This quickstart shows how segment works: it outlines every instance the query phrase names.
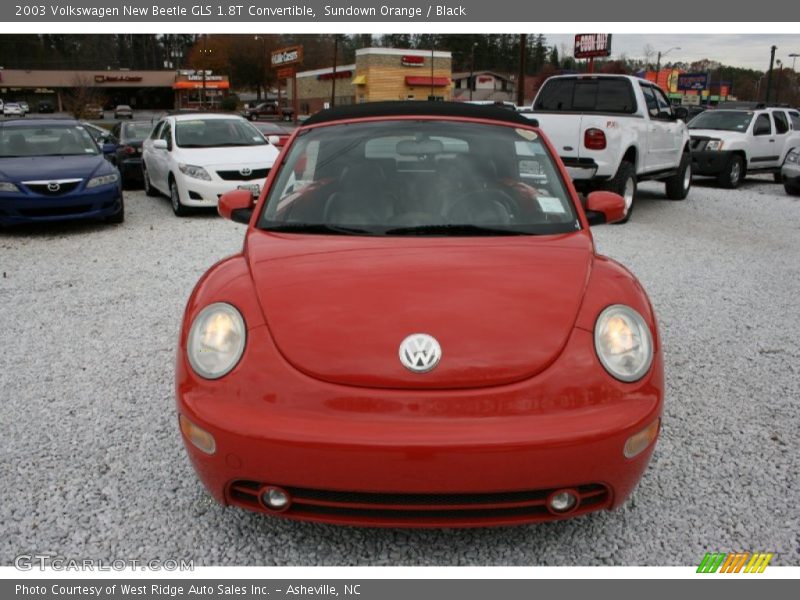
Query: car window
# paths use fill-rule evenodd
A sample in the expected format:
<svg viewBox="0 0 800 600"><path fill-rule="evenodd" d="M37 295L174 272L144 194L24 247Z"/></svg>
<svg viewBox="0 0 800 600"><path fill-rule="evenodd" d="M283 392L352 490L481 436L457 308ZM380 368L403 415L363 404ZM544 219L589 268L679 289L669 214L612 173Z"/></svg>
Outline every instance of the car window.
<svg viewBox="0 0 800 600"><path fill-rule="evenodd" d="M773 111L772 115L775 126L775 130L777 134L782 134L786 133L789 129L789 125L787 117L783 111Z"/></svg>
<svg viewBox="0 0 800 600"><path fill-rule="evenodd" d="M150 139L159 139L160 137L161 131L164 127L165 121L160 121L153 129L150 135Z"/></svg>
<svg viewBox="0 0 800 600"><path fill-rule="evenodd" d="M297 137L277 175L258 223L261 228L272 230L369 235L464 235L549 234L570 232L580 228L572 200L550 154L535 130L494 125L424 119L417 121L391 121L324 126L306 131Z"/></svg>
<svg viewBox="0 0 800 600"><path fill-rule="evenodd" d="M543 112L575 111L586 112L615 113L635 113L636 105L632 87L628 79L604 78L588 78L553 78L546 81L536 98L534 109Z"/></svg>
<svg viewBox="0 0 800 600"><path fill-rule="evenodd" d="M754 116L754 112L750 111L718 110L706 110L693 118L688 124L689 129L703 129L746 132Z"/></svg>
<svg viewBox="0 0 800 600"><path fill-rule="evenodd" d="M162 128L160 133L159 138L163 140L166 140L168 144L171 144L171 125L169 122L165 122Z"/></svg>
<svg viewBox="0 0 800 600"><path fill-rule="evenodd" d="M126 141L140 141L146 139L150 133L151 129L150 123L127 123L121 126L121 130L124 134L123 136Z"/></svg>
<svg viewBox="0 0 800 600"><path fill-rule="evenodd" d="M659 115L663 118L671 118L672 114L672 108L670 103L666 97L661 89L656 86L653 86L652 89L658 104Z"/></svg>
<svg viewBox="0 0 800 600"><path fill-rule="evenodd" d="M800 131L800 113L793 111L789 111L788 113L790 117L791 121L792 127L795 131Z"/></svg>
<svg viewBox="0 0 800 600"><path fill-rule="evenodd" d="M99 153L99 148L85 127L78 125L38 125L33 122L24 126L0 128L0 157L33 156L95 155Z"/></svg>
<svg viewBox="0 0 800 600"><path fill-rule="evenodd" d="M753 129L754 135L770 135L772 132L772 128L769 116L765 113L761 113L763 114L759 114L755 121Z"/></svg>
<svg viewBox="0 0 800 600"><path fill-rule="evenodd" d="M657 117L659 112L658 103L653 90L651 86L647 85L640 85L644 96L647 109L649 115L653 118Z"/></svg>
<svg viewBox="0 0 800 600"><path fill-rule="evenodd" d="M195 148L223 147L232 146L261 146L267 143L262 134L246 120L240 118L220 119L199 119L183 120L177 121L175 135L178 147Z"/></svg>

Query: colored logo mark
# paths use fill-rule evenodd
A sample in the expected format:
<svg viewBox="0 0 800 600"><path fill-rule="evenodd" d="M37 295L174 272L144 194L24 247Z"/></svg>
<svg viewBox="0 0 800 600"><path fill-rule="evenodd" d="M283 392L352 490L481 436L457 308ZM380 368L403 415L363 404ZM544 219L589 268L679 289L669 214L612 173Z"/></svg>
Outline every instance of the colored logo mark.
<svg viewBox="0 0 800 600"><path fill-rule="evenodd" d="M745 552L743 553L706 553L703 559L697 569L696 573L763 573L774 555L773 553L753 553Z"/></svg>

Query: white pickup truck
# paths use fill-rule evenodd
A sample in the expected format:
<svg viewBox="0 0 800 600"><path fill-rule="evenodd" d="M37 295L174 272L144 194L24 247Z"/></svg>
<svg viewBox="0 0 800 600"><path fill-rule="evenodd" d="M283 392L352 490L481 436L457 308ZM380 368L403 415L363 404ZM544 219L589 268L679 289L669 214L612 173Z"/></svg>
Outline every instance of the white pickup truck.
<svg viewBox="0 0 800 600"><path fill-rule="evenodd" d="M533 103L533 112L524 115L538 121L541 128L551 141L571 176L576 189L585 193L599 188L613 191L625 197L627 211L623 222L629 219L634 208L638 181L659 180L666 183L666 197L675 200L684 200L688 194L692 181L690 146L690 138L686 124L679 119L662 90L651 82L630 75L555 75L544 82Z"/></svg>

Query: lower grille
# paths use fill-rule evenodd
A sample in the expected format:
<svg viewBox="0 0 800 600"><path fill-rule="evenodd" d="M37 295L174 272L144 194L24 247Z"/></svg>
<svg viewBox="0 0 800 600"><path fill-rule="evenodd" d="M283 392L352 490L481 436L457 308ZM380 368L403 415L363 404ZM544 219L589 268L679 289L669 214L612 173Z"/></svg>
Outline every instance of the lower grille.
<svg viewBox="0 0 800 600"><path fill-rule="evenodd" d="M76 206L66 206L48 207L24 209L17 209L19 213L24 216L31 217L60 216L78 214L88 212L92 209L92 205L78 205Z"/></svg>
<svg viewBox="0 0 800 600"><path fill-rule="evenodd" d="M239 180L250 181L256 179L265 179L271 169L267 168L264 168L262 169L254 169L247 175L242 174L239 170L228 170L216 171L219 177L224 180Z"/></svg>
<svg viewBox="0 0 800 600"><path fill-rule="evenodd" d="M292 498L291 507L280 515L302 519L336 521L347 523L406 525L425 524L455 525L503 523L556 520L564 516L551 513L547 508L546 500L557 488L535 490L486 493L415 493L409 494L336 491L281 486ZM572 487L579 495L579 504L577 509L569 513L570 517L605 508L610 504L610 493L603 484L586 484ZM229 485L227 496L231 504L258 511L269 512L259 501L259 492L264 484L256 481L238 480Z"/></svg>

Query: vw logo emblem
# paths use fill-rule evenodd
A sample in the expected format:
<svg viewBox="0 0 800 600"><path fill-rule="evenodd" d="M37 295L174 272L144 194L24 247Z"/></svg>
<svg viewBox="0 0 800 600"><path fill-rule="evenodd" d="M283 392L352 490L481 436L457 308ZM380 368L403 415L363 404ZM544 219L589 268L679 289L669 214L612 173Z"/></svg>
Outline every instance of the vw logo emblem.
<svg viewBox="0 0 800 600"><path fill-rule="evenodd" d="M240 170L240 174L245 177L250 176L252 173L252 169L250 168L245 167Z"/></svg>
<svg viewBox="0 0 800 600"><path fill-rule="evenodd" d="M57 182L51 182L47 184L47 189L51 192L56 192L60 190L60 184Z"/></svg>
<svg viewBox="0 0 800 600"><path fill-rule="evenodd" d="M427 334L421 333L415 333L405 338L401 343L399 349L399 354L400 360L404 367L415 373L424 373L430 371L435 368L440 361L442 356L442 350L437 340L433 337Z"/></svg>

